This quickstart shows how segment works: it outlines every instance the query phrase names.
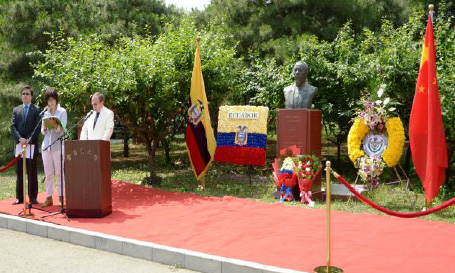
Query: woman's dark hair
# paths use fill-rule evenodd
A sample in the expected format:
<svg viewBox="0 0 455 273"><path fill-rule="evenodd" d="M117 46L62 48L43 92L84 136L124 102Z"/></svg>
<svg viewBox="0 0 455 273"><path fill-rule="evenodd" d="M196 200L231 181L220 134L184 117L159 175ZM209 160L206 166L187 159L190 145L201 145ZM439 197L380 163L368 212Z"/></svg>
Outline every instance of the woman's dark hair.
<svg viewBox="0 0 455 273"><path fill-rule="evenodd" d="M50 87L46 87L45 96L45 102L47 103L50 98L54 98L56 101L58 105L58 95L56 91L52 88Z"/></svg>

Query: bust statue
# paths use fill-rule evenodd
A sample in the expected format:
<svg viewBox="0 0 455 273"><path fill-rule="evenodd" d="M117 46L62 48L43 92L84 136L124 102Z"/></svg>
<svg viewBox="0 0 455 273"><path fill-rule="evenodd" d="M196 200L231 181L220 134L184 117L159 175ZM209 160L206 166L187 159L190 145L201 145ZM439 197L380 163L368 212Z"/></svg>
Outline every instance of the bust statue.
<svg viewBox="0 0 455 273"><path fill-rule="evenodd" d="M293 72L295 83L291 85L284 88L285 108L311 108L312 104L312 100L317 92L317 88L306 83L307 76L309 71L309 67L305 62L299 61L294 65Z"/></svg>

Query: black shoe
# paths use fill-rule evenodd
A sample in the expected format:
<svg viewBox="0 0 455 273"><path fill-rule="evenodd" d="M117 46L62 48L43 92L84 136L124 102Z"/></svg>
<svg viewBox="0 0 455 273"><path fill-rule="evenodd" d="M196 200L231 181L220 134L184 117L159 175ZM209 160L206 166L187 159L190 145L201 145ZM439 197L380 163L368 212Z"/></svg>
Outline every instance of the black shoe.
<svg viewBox="0 0 455 273"><path fill-rule="evenodd" d="M22 202L24 201L22 201L18 199L17 199L11 204L16 205L24 203Z"/></svg>
<svg viewBox="0 0 455 273"><path fill-rule="evenodd" d="M37 200L38 199L32 199L31 202L31 204L39 204Z"/></svg>

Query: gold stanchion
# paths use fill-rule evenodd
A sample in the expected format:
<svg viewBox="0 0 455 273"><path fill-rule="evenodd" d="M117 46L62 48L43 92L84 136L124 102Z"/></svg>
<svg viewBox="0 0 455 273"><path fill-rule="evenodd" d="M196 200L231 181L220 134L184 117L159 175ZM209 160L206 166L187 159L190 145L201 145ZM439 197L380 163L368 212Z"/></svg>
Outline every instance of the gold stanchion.
<svg viewBox="0 0 455 273"><path fill-rule="evenodd" d="M22 152L23 164L23 202L24 206L23 210L23 214L26 215L26 207L27 209L26 200L26 178L27 180L26 173L27 175L26 168L26 145L24 145L22 146L23 150Z"/></svg>
<svg viewBox="0 0 455 273"><path fill-rule="evenodd" d="M27 211L27 204L26 199L27 193L26 189L27 181L27 176L26 157L26 146L28 145L24 145L22 146L23 150L22 152L23 164L23 202L24 206L22 214L24 217L28 217L35 216L31 213L31 209L29 209L29 213L27 215L26 209Z"/></svg>
<svg viewBox="0 0 455 273"><path fill-rule="evenodd" d="M331 250L330 252L331 246L331 183L330 179L331 169L331 161L326 161L326 199L327 221L327 265L317 267L313 270L317 273L340 273L344 272L342 269L331 265Z"/></svg>

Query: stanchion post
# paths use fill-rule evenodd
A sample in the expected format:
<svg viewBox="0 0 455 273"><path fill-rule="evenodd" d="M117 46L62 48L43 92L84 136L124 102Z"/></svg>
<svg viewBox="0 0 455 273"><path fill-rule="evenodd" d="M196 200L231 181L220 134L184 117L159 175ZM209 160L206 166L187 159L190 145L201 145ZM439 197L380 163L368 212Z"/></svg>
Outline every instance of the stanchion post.
<svg viewBox="0 0 455 273"><path fill-rule="evenodd" d="M27 178L26 173L27 175L26 160L26 145L24 145L22 146L23 150L22 152L23 164L23 202L24 206L23 210L23 214L26 215L26 211L27 207L26 202L26 186Z"/></svg>
<svg viewBox="0 0 455 273"><path fill-rule="evenodd" d="M331 262L331 182L330 178L331 168L331 163L330 161L326 161L326 191L327 223L327 272L330 272Z"/></svg>
<svg viewBox="0 0 455 273"><path fill-rule="evenodd" d="M22 147L23 149L22 153L23 163L22 161L23 167L23 201L24 207L22 212L18 214L20 215L18 216L26 217L30 217L34 216L31 212L31 204L29 208L29 213L27 213L27 204L26 200L27 194L27 175L26 156L26 149L27 145L23 145Z"/></svg>
<svg viewBox="0 0 455 273"><path fill-rule="evenodd" d="M327 265L317 267L313 270L317 273L341 273L345 271L337 267L331 266L331 177L330 177L332 169L331 168L331 162L326 160L326 169L325 167L326 175L326 201L327 223L326 235L327 243Z"/></svg>

